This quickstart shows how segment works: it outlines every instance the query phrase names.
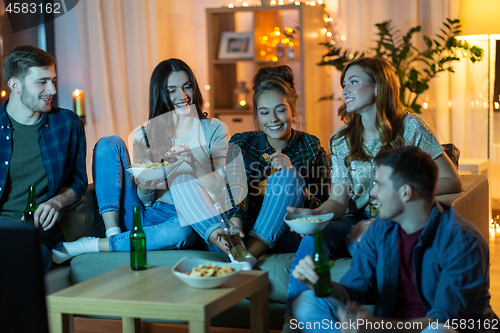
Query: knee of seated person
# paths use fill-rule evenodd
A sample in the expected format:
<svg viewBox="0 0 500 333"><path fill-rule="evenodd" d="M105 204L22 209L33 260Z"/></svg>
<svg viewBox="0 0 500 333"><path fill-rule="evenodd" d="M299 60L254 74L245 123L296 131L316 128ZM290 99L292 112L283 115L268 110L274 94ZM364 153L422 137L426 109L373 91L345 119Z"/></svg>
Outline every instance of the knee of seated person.
<svg viewBox="0 0 500 333"><path fill-rule="evenodd" d="M116 151L116 147L121 147L125 146L125 143L122 138L116 135L113 135L109 136L100 138L96 144L95 143L94 152L97 153L106 153L111 150Z"/></svg>

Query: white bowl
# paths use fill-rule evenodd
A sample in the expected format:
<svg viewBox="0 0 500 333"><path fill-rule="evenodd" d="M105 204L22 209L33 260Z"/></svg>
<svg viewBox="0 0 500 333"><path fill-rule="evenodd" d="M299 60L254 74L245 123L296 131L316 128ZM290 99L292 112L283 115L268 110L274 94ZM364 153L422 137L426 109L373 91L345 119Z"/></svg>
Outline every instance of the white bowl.
<svg viewBox="0 0 500 333"><path fill-rule="evenodd" d="M287 213L284 218L285 223L287 223L296 233L306 235L313 235L315 230L323 230L327 226L329 222L333 217L333 213L326 214L322 215L307 215L292 213ZM322 220L322 222L295 221L292 220L299 218L318 218Z"/></svg>
<svg viewBox="0 0 500 333"><path fill-rule="evenodd" d="M244 264L235 262L235 263L212 261L204 259L185 257L178 262L172 269L173 274L190 286L199 289L206 289L217 288L235 276L243 268ZM194 267L197 267L203 264L214 264L218 266L228 266L234 268L234 272L223 276L207 277L193 277L185 273L191 272Z"/></svg>
<svg viewBox="0 0 500 333"><path fill-rule="evenodd" d="M133 164L127 167L126 171L128 172L138 179L143 181L147 181L163 179L171 175L185 160L179 160L165 167L155 168L139 168L139 164Z"/></svg>

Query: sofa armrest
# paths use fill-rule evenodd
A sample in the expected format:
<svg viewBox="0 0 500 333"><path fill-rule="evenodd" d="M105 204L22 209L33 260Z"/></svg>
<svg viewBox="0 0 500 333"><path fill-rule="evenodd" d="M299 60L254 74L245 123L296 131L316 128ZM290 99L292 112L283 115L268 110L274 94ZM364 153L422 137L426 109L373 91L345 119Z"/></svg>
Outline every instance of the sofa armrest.
<svg viewBox="0 0 500 333"><path fill-rule="evenodd" d="M452 206L456 213L467 219L473 223L483 236L487 243L489 243L489 187L487 178L482 175L462 175L462 192L453 194L440 195L436 197L437 200L445 204Z"/></svg>

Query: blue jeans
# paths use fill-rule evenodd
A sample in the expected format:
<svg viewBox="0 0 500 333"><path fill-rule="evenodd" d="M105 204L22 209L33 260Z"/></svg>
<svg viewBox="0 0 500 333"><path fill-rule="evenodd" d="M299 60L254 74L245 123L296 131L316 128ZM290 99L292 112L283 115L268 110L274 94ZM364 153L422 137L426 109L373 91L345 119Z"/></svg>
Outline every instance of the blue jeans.
<svg viewBox="0 0 500 333"><path fill-rule="evenodd" d="M355 245L349 244L349 235L352 227L360 221L369 219L369 212L365 211L361 211L354 215L352 214L346 215L340 219L335 221L331 221L322 233L323 241L326 251L329 256L347 256L355 250ZM285 316L290 316L293 302L300 294L308 289L306 285L298 281L290 274L289 278ZM291 273L297 265L299 261L308 255L314 256L314 236L305 236L302 240L292 263Z"/></svg>
<svg viewBox="0 0 500 333"><path fill-rule="evenodd" d="M316 297L313 290L308 290L301 294L296 300L293 305L293 314L295 318L291 323L291 329L299 328L304 333L329 332L341 332L340 327L340 323L337 312L341 309L352 315L342 303L332 297L320 298ZM441 324L437 327L431 326L427 323L422 323L421 332L456 332L455 330L447 329ZM344 323L345 327L357 328L354 322L350 322L355 326L346 326L350 323L348 321ZM372 327L377 328L373 322ZM387 328L387 321L384 327ZM357 319L352 319L355 323ZM412 326L416 328L421 326ZM392 327L397 329L397 326ZM418 325L416 322L414 325Z"/></svg>
<svg viewBox="0 0 500 333"><path fill-rule="evenodd" d="M119 212L119 223L122 233L110 237L110 251L129 251L130 247L129 235L133 225L133 206L141 206L142 223L146 236L146 245L148 250L173 249L191 248L196 242L196 235L190 227L181 227L175 208L172 204L157 201L152 206L145 206L138 198L136 185L132 175L124 171L130 164L130 157L124 141L119 136L108 136L100 139L94 147L93 160L93 175L97 200L100 214L111 211Z"/></svg>
<svg viewBox="0 0 500 333"><path fill-rule="evenodd" d="M250 231L249 236L259 239L276 252L292 252L296 250L300 242L300 236L290 231L284 220L287 206L298 207L303 206L305 187L305 182L299 174L292 168L287 168L270 176L263 202L258 218ZM181 216L181 220L188 224L208 243L208 239L211 233L220 226L220 219L213 206L213 202L199 181L190 176L184 175L176 178L171 189L172 197ZM223 252L209 243L208 248L214 252Z"/></svg>

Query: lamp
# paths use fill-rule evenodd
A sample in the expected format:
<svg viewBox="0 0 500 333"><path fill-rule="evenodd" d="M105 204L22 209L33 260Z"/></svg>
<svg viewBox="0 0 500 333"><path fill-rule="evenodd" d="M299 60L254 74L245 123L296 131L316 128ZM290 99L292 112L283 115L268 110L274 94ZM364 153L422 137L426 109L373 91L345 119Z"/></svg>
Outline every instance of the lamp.
<svg viewBox="0 0 500 333"><path fill-rule="evenodd" d="M486 75L488 78L487 99L488 109L488 133L487 156L490 157L490 110L494 110L493 117L493 142L500 143L500 42L500 22L499 18L500 10L500 1L496 0L462 0L459 7L459 13L458 17L462 26L459 39L472 40L483 40L488 45L485 49L485 59L488 63L488 68L492 68Z"/></svg>
<svg viewBox="0 0 500 333"><path fill-rule="evenodd" d="M245 87L245 81L240 81L242 82L238 82L236 87L234 90L234 100L235 106L234 104L235 109L247 109L249 108L248 101L249 90Z"/></svg>
<svg viewBox="0 0 500 333"><path fill-rule="evenodd" d="M500 10L500 1L496 0L462 0L459 11L459 18L462 26L461 35L499 34L500 34L500 22L499 18Z"/></svg>

